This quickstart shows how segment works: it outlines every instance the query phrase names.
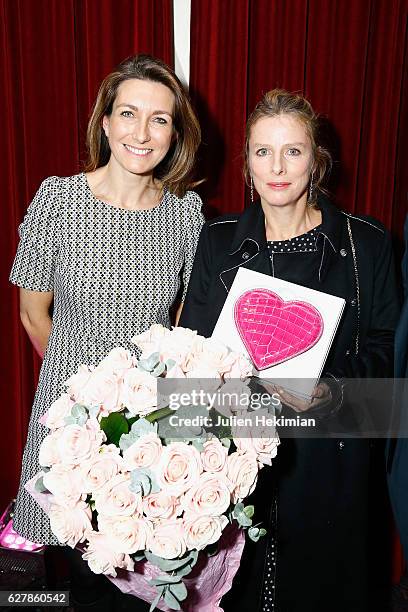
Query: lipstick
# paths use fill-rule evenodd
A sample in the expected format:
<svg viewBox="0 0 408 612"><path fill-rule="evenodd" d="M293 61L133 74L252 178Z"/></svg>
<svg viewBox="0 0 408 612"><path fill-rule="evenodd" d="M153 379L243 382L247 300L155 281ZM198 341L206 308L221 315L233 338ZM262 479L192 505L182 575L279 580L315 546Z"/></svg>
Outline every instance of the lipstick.
<svg viewBox="0 0 408 612"><path fill-rule="evenodd" d="M291 183L285 182L271 182L266 184L273 189L279 190L283 190L290 186Z"/></svg>

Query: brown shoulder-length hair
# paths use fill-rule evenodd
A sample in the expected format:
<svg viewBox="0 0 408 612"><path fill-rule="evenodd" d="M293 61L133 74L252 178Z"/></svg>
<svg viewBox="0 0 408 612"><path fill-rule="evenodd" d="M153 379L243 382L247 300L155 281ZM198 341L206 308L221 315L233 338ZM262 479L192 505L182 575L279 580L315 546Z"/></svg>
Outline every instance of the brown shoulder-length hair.
<svg viewBox="0 0 408 612"><path fill-rule="evenodd" d="M313 163L311 176L313 177L313 199L315 199L319 192L323 193L327 195L328 191L325 187L332 165L332 159L329 151L319 143L320 137L320 127L318 115L314 111L310 102L302 95L298 93L291 93L282 89L273 89L264 94L249 117L246 126L244 160L244 173L247 183L249 179L248 148L252 128L259 119L287 114L291 115L298 119L304 126L311 142L313 157Z"/></svg>
<svg viewBox="0 0 408 612"><path fill-rule="evenodd" d="M173 122L175 134L174 140L166 156L154 170L154 176L171 192L180 197L185 195L186 190L197 184L192 182L191 178L196 152L201 140L201 132L198 120L191 105L189 97L183 86L173 70L160 60L149 55L141 54L129 58L120 63L117 68L104 79L101 85L92 111L87 130L87 141L88 157L85 167L85 171L92 171L108 163L111 152L107 138L102 127L103 116L110 116L119 86L124 81L130 79L148 80L163 84L173 92L175 99Z"/></svg>

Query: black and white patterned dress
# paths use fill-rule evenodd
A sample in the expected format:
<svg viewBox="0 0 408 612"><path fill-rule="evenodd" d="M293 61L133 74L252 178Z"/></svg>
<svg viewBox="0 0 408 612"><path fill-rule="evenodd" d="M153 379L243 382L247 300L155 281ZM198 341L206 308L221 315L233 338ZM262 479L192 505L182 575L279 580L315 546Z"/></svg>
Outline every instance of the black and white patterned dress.
<svg viewBox="0 0 408 612"><path fill-rule="evenodd" d="M48 518L25 490L23 485L39 471L38 458L40 444L49 431L37 421L63 390L63 383L81 363L96 364L115 346L123 346L134 351L135 347L128 342L132 336L145 330L154 322L170 326L169 311L182 284L186 292L199 235L203 222L200 197L191 191L181 199L167 191L158 205L150 210L129 210L116 207L94 198L84 173L69 178L50 177L42 183L19 229L20 242L10 277L11 282L30 291L54 291L54 305L52 329L42 367L31 416L13 525L17 532L33 541L46 544L58 544L50 530Z"/></svg>

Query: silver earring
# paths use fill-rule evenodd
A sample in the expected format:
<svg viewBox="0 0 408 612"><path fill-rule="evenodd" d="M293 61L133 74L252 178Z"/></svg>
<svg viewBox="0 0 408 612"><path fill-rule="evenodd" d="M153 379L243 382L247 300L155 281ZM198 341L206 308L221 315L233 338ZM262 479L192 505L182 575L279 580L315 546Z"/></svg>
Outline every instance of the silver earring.
<svg viewBox="0 0 408 612"><path fill-rule="evenodd" d="M250 198L252 204L254 201L254 189L252 175L250 178Z"/></svg>
<svg viewBox="0 0 408 612"><path fill-rule="evenodd" d="M309 185L308 196L307 204L310 206L313 206L315 202L313 201L315 200L314 193L314 174L312 174L311 177Z"/></svg>

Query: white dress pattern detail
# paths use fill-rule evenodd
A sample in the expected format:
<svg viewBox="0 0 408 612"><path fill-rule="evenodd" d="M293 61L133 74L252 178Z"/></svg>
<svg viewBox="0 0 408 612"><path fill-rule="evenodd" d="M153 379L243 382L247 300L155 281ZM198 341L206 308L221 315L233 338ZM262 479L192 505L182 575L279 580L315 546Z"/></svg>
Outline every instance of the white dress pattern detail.
<svg viewBox="0 0 408 612"><path fill-rule="evenodd" d="M63 390L63 383L81 363L96 364L115 346L121 345L135 352L135 347L129 341L132 336L145 330L154 322L170 327L169 311L182 284L184 297L190 276L199 235L204 221L201 211L202 201L196 193L190 191L181 199L167 191L158 205L150 210L130 210L118 208L95 198L90 189L84 173L70 177L50 177L42 183L19 229L20 241L10 277L11 282L30 291L54 291L54 305L52 330L41 370L30 421L14 518L14 526L17 532L33 541L46 544L59 544L50 530L48 518L23 487L39 470L38 458L41 442L49 431L37 421Z"/></svg>

